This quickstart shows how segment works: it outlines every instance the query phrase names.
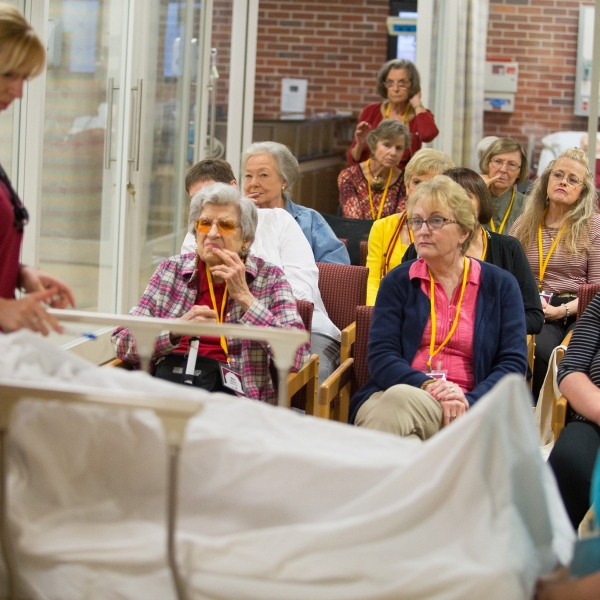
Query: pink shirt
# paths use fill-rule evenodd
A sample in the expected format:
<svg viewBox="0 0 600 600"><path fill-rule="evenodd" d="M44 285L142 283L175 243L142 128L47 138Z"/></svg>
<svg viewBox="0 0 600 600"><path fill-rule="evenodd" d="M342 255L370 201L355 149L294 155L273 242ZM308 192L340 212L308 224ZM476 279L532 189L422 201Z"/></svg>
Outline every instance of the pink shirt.
<svg viewBox="0 0 600 600"><path fill-rule="evenodd" d="M477 299L481 278L481 267L476 260L469 259L470 266L457 327L452 337L444 348L432 359L432 369L447 370L446 378L460 386L463 392L471 391L475 385L473 374L473 342ZM462 278L454 293L453 298L449 301L441 284L435 281L436 334L435 349L443 342L451 329L455 316L462 285ZM427 372L427 363L430 354L431 326L431 315L424 330L419 348L411 364L414 369ZM408 277L421 279L421 289L430 299L430 278L427 266L423 259L419 259L410 268Z"/></svg>

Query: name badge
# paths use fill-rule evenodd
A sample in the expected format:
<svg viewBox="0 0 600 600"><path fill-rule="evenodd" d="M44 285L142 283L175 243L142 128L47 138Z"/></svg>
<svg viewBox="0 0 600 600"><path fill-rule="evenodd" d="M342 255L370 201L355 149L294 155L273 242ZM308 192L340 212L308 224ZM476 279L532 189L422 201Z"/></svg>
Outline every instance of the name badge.
<svg viewBox="0 0 600 600"><path fill-rule="evenodd" d="M223 386L236 392L243 394L244 392L241 375L236 371L232 369L227 365L222 364L220 365L221 377Z"/></svg>
<svg viewBox="0 0 600 600"><path fill-rule="evenodd" d="M431 378L443 380L446 380L447 376L447 370L444 370L439 369L435 370L432 370L426 374Z"/></svg>
<svg viewBox="0 0 600 600"><path fill-rule="evenodd" d="M552 292L544 292L543 289L540 293L540 299L544 301L548 304L550 304L551 300L552 300L553 294Z"/></svg>

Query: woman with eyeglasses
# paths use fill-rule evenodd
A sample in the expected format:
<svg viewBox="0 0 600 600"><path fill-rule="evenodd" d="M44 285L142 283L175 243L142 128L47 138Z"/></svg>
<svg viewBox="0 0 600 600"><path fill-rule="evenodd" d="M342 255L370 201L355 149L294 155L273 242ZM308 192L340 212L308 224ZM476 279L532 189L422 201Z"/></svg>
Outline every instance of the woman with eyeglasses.
<svg viewBox="0 0 600 600"><path fill-rule="evenodd" d="M139 302L129 313L135 316L147 316L201 322L220 322L298 329L304 329L291 288L280 268L246 252L254 238L257 222L257 210L252 200L242 197L237 187L222 183L215 183L198 191L192 198L187 229L196 235L197 250L195 254L182 254L162 261ZM267 343L229 338L201 337L199 342L165 332L157 338L152 364L155 375L181 383L191 354L198 352L192 384L213 391L218 391L276 404L276 391L270 374L271 352ZM128 329L119 328L113 334L112 340L118 357L127 363L139 363L135 342ZM297 372L309 357L309 347L306 343L298 349L292 370Z"/></svg>
<svg viewBox="0 0 600 600"><path fill-rule="evenodd" d="M493 209L493 202L490 192L481 176L474 171L467 168L458 167L446 170L443 174L449 177L463 187L475 208L479 226L476 231L468 251L467 256L495 265L513 274L519 285L525 310L526 326L526 334L538 334L541 330L544 319L537 287L535 280L521 244L514 238L488 231L484 227L490 220ZM414 244L411 244L403 257L402 262L418 258Z"/></svg>
<svg viewBox="0 0 600 600"><path fill-rule="evenodd" d="M360 426L423 440L427 439L462 415L506 374L515 373L524 376L527 366L525 316L519 287L514 277L498 267L469 258L467 252L478 226L474 205L460 185L442 174L422 184L409 197L407 225L413 233L415 246L420 258L397 266L382 280L374 311L369 340L368 366L371 378L351 399L350 422Z"/></svg>
<svg viewBox="0 0 600 600"><path fill-rule="evenodd" d="M381 67L377 77L377 92L384 101L371 104L364 108L360 115L351 146L347 154L347 158L350 165L358 164L366 161L371 153L367 141L368 134L384 119L396 119L407 125L411 136L411 145L404 152L398 164L399 171L403 171L411 156L422 147L422 143L433 141L439 133L432 113L424 107L421 99L420 76L414 64L407 60L390 60Z"/></svg>
<svg viewBox="0 0 600 600"><path fill-rule="evenodd" d="M24 226L28 220L28 213L11 184L4 170L0 166L0 332L10 332L25 328L47 335L52 329L60 333L62 329L56 319L45 311L43 303L59 309L74 304L74 298L70 288L54 277L37 269L20 264L19 260ZM15 100L22 97L24 82L42 72L45 65L45 47L23 16L15 7L0 3L0 111L6 110ZM18 288L27 293L22 299L16 300L14 291Z"/></svg>
<svg viewBox="0 0 600 600"><path fill-rule="evenodd" d="M491 232L507 235L515 221L523 212L526 202L526 196L516 189L516 185L526 182L528 175L528 163L524 148L520 143L510 138L500 138L491 144L480 160L481 175L491 191L494 201L494 209L492 217L486 226Z"/></svg>
<svg viewBox="0 0 600 600"><path fill-rule="evenodd" d="M367 143L371 152L370 158L360 164L351 166L341 171L338 177L339 199L343 218L370 220L374 221L404 211L406 206L406 191L401 171L396 166L410 142L410 134L407 126L395 119L385 119L372 131L367 134Z"/></svg>
<svg viewBox="0 0 600 600"><path fill-rule="evenodd" d="M564 151L556 160L551 162L537 181L529 198L524 212L509 232L520 241L525 251L537 283L542 302L545 320L541 333L536 336L536 348L532 390L536 402L546 375L549 359L553 349L560 344L566 333L574 327L578 304L577 294L580 284L600 282L600 216L596 211L596 194L593 176L589 169L586 155L581 149L573 148Z"/></svg>

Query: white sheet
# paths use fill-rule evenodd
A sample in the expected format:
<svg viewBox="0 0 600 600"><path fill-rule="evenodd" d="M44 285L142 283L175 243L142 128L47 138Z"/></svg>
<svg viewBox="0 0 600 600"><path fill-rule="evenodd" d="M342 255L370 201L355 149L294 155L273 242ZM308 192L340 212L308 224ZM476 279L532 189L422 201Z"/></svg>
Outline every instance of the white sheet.
<svg viewBox="0 0 600 600"><path fill-rule="evenodd" d="M573 534L551 474L541 458L527 390L520 377L507 377L465 416L424 444L308 417L247 400L209 394L154 380L143 374L97 368L56 348L30 332L0 336L0 380L84 381L97 387L129 387L181 397L199 396L207 405L189 425L181 465L178 552L190 599L339 600L392 598L431 599L529 599L536 577L570 560ZM175 598L166 564L164 491L166 468L164 440L156 418L151 414L26 401L16 410L11 445L10 516L18 541L19 566L28 590L41 599L105 598L162 600Z"/></svg>

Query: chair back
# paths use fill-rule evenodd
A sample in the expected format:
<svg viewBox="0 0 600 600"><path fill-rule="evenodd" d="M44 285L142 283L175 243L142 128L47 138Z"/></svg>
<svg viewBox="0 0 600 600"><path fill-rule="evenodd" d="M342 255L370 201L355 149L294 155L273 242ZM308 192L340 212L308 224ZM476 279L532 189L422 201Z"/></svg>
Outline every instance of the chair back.
<svg viewBox="0 0 600 600"><path fill-rule="evenodd" d="M358 306L356 313L356 339L354 349L354 378L352 395L370 379L370 375L367 362L368 352L368 342L370 333L370 329L374 308L373 306Z"/></svg>
<svg viewBox="0 0 600 600"><path fill-rule="evenodd" d="M338 238L347 240L347 247L350 259L352 265L360 265L360 246L359 248L360 241L367 241L373 221L369 220L345 218L326 214L322 215Z"/></svg>
<svg viewBox="0 0 600 600"><path fill-rule="evenodd" d="M360 266L366 266L368 251L368 241L363 240L361 241L360 242L359 253L360 257L359 262Z"/></svg>
<svg viewBox="0 0 600 600"><path fill-rule="evenodd" d="M368 274L368 268L356 265L345 265L329 263L316 263L319 270L319 288L321 296L329 317L341 331L356 320L356 307L366 304L366 290Z"/></svg>
<svg viewBox="0 0 600 600"><path fill-rule="evenodd" d="M589 304L600 290L600 284L583 284L579 286L578 298L577 321L579 319Z"/></svg>
<svg viewBox="0 0 600 600"><path fill-rule="evenodd" d="M312 331L312 321L314 309L313 303L305 300L300 300L296 299L298 311L301 317L304 324L305 329L310 332Z"/></svg>

